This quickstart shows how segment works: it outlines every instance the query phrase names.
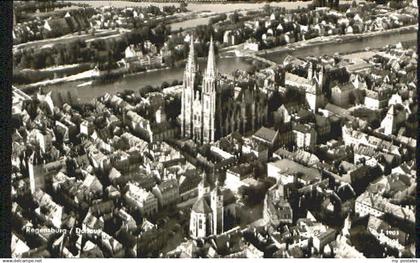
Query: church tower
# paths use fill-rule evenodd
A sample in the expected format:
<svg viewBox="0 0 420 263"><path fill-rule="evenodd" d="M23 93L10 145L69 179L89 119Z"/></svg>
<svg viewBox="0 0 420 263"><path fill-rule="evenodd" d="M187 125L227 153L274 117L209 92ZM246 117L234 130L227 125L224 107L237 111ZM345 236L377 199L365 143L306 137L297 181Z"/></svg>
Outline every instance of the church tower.
<svg viewBox="0 0 420 263"><path fill-rule="evenodd" d="M202 89L202 97L201 95L202 103L202 122L203 132L202 139L203 143L209 143L214 142L215 138L215 130L216 96L216 83L217 71L215 57L213 39L211 36L208 58L206 70L204 74Z"/></svg>
<svg viewBox="0 0 420 263"><path fill-rule="evenodd" d="M314 76L313 71L313 67L312 62L309 62L308 65L308 74L307 79L311 81L312 80Z"/></svg>
<svg viewBox="0 0 420 263"><path fill-rule="evenodd" d="M324 66L321 66L321 68L319 74L318 80L319 86L322 92L323 90L324 92L325 78L325 71Z"/></svg>
<svg viewBox="0 0 420 263"><path fill-rule="evenodd" d="M319 88L318 83L314 82L312 83L312 87L307 89L305 92L305 98L308 105L311 111L315 113L317 110L319 106L321 98L320 99L321 95L319 92Z"/></svg>
<svg viewBox="0 0 420 263"><path fill-rule="evenodd" d="M395 105L391 105L385 117L382 121L381 124L381 128L385 129L384 130L384 134L387 135L391 135L396 132L397 128L396 117L396 112L394 106Z"/></svg>
<svg viewBox="0 0 420 263"><path fill-rule="evenodd" d="M213 225L212 234L217 235L223 233L224 226L223 223L224 219L223 208L223 194L222 194L218 184L218 181L216 179L216 184L214 188L211 190L210 197L210 205L212 212Z"/></svg>
<svg viewBox="0 0 420 263"><path fill-rule="evenodd" d="M324 68L322 67L319 74L317 74L314 70L313 64L309 61L308 72L308 80L311 85L311 87L306 89L305 93L305 97L311 111L315 113L318 109L324 102L324 97L322 91L324 84Z"/></svg>
<svg viewBox="0 0 420 263"><path fill-rule="evenodd" d="M193 116L194 87L196 79L197 69L196 57L195 57L193 36L191 36L191 40L189 54L184 74L183 81L181 113L181 133L182 137L191 137L193 132L193 122L192 124Z"/></svg>
<svg viewBox="0 0 420 263"><path fill-rule="evenodd" d="M35 150L30 157L28 161L28 170L30 182L30 189L32 194L33 194L37 191L36 190L40 189L44 190L45 188L45 179L43 171L43 165L39 150Z"/></svg>

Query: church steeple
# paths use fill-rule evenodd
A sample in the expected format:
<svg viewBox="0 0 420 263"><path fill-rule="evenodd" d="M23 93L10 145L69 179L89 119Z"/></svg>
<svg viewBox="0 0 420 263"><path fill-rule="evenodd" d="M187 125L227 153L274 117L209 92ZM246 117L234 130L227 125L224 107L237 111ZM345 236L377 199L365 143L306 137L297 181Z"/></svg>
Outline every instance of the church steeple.
<svg viewBox="0 0 420 263"><path fill-rule="evenodd" d="M215 77L216 75L216 68L215 55L214 50L213 37L211 36L209 49L207 65L206 74L207 77Z"/></svg>
<svg viewBox="0 0 420 263"><path fill-rule="evenodd" d="M193 124L193 112L194 92L194 88L196 85L196 81L197 65L195 56L193 36L191 34L190 45L190 49L188 59L186 65L186 69L184 73L182 94L181 117L180 116L181 122L181 133L183 137L191 137L194 129Z"/></svg>
<svg viewBox="0 0 420 263"><path fill-rule="evenodd" d="M307 79L310 81L312 81L314 76L313 71L313 66L311 62L309 62L308 65L308 74Z"/></svg>
<svg viewBox="0 0 420 263"><path fill-rule="evenodd" d="M192 72L196 72L196 61L194 48L194 44L193 35L191 35L190 42L190 47L188 59L186 66L186 71L191 73Z"/></svg>
<svg viewBox="0 0 420 263"><path fill-rule="evenodd" d="M214 142L215 138L215 129L216 107L217 84L216 75L216 67L214 49L213 38L211 37L208 57L207 68L203 78L202 91L201 95L202 97L202 110L201 108L202 116L202 143L209 143Z"/></svg>

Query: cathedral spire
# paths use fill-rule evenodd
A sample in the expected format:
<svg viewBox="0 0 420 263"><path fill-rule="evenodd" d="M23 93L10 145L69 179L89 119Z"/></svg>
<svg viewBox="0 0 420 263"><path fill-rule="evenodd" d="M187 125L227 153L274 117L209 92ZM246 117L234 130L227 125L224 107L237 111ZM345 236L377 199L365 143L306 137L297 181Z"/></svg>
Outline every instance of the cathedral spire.
<svg viewBox="0 0 420 263"><path fill-rule="evenodd" d="M206 75L209 77L215 77L216 75L216 66L215 57L213 40L213 36L211 36L209 49L207 66Z"/></svg>
<svg viewBox="0 0 420 263"><path fill-rule="evenodd" d="M195 57L194 44L193 35L191 35L190 40L190 47L188 59L186 66L187 73L188 72L195 72L196 70L196 62Z"/></svg>

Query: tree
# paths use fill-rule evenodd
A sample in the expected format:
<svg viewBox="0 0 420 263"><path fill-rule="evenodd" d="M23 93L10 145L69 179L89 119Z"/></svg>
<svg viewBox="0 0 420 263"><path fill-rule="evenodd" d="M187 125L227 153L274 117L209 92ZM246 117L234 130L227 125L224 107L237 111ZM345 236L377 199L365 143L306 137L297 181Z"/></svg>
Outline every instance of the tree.
<svg viewBox="0 0 420 263"><path fill-rule="evenodd" d="M27 68L31 67L32 63L33 65L33 60L32 56L30 56L25 53L23 53L20 61L19 66L22 68Z"/></svg>
<svg viewBox="0 0 420 263"><path fill-rule="evenodd" d="M185 12L188 11L187 7L187 3L185 1L180 3L180 7L179 7L181 12Z"/></svg>
<svg viewBox="0 0 420 263"><path fill-rule="evenodd" d="M248 68L247 73L248 73L252 75L253 74L256 72L257 68L255 65L252 65Z"/></svg>
<svg viewBox="0 0 420 263"><path fill-rule="evenodd" d="M271 13L271 9L272 9L270 5L270 3L269 5L268 3L264 5L263 9L264 13L268 15L269 14Z"/></svg>
<svg viewBox="0 0 420 263"><path fill-rule="evenodd" d="M161 84L161 89L164 89L169 87L169 83L165 81Z"/></svg>
<svg viewBox="0 0 420 263"><path fill-rule="evenodd" d="M239 21L239 16L237 12L235 11L234 13L229 16L230 21L235 24Z"/></svg>
<svg viewBox="0 0 420 263"><path fill-rule="evenodd" d="M50 56L52 55L47 55L45 62L46 67L49 67L54 65L55 64L54 59Z"/></svg>

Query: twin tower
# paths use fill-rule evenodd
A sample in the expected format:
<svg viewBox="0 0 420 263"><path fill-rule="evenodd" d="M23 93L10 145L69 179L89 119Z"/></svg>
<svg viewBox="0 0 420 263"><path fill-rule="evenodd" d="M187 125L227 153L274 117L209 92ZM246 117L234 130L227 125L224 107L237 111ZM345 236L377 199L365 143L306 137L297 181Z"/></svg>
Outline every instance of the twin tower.
<svg viewBox="0 0 420 263"><path fill-rule="evenodd" d="M181 114L181 137L192 138L195 142L202 143L210 143L215 141L215 136L216 130L215 126L216 110L217 88L217 72L213 40L211 37L208 56L207 67L203 76L201 90L195 90L200 81L197 63L195 55L193 38L191 35L191 40L189 54L183 79Z"/></svg>

